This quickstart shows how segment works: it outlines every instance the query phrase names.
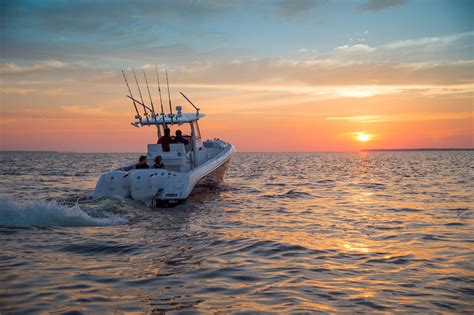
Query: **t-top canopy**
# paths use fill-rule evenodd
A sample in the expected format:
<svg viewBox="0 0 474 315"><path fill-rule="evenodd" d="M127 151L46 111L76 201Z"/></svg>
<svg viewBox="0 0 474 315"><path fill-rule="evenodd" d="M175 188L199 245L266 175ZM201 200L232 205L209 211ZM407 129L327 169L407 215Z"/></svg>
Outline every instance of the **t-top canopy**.
<svg viewBox="0 0 474 315"><path fill-rule="evenodd" d="M180 125L184 123L188 123L199 119L205 117L205 114L199 113L200 114L192 113L182 113L176 115L176 114L172 116L168 115L159 115L155 117L147 117L149 118L143 117L137 118L137 120L131 123L133 125L137 127L141 126L164 125L171 125L176 124Z"/></svg>
<svg viewBox="0 0 474 315"><path fill-rule="evenodd" d="M132 66L132 69L137 86L137 89L139 93L140 99L135 98L133 95L124 71L122 69L123 76L130 95L126 95L132 102L136 113L135 117L135 121L131 123L134 127L157 125L155 126L164 125L168 125L188 123L195 121L205 116L205 115L199 113L200 109L183 93L179 93L185 98L187 102L195 108L196 112L195 114L191 113L182 113L182 106L176 106L176 112L173 114L171 98L169 87L168 75L166 70L166 79L168 94L169 114L164 113L164 109L162 97L158 71L158 68L155 64L160 105L161 113L157 113L153 101L145 71L143 68L143 73L149 98L149 105L145 104L145 103L135 71L135 70ZM139 113L139 108L143 110L143 116Z"/></svg>

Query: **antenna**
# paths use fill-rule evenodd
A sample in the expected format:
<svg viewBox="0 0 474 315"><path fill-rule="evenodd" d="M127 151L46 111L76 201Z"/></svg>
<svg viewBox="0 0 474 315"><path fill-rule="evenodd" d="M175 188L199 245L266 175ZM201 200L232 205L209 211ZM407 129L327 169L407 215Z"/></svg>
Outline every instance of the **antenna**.
<svg viewBox="0 0 474 315"><path fill-rule="evenodd" d="M184 93L180 92L181 95L195 108L197 113L196 114L197 117L199 115L199 111L200 109L193 104L188 98L188 97L185 96Z"/></svg>
<svg viewBox="0 0 474 315"><path fill-rule="evenodd" d="M146 118L148 123L149 123L148 114L146 110L142 96L142 95L138 82L134 68L132 66L132 68L134 75L137 86L141 100L143 106L144 112Z"/></svg>
<svg viewBox="0 0 474 315"><path fill-rule="evenodd" d="M155 120L155 123L157 123L156 118L156 114L155 112L153 103L151 95L149 88L149 87L145 71L143 68L143 72L147 88L150 100L150 101L152 108L152 116Z"/></svg>
<svg viewBox="0 0 474 315"><path fill-rule="evenodd" d="M122 73L128 89L131 97L133 98L133 95L130 88L125 74L122 68ZM136 105L135 101L132 99L133 104L137 114L136 118L138 118L141 124L141 115L140 117L139 112Z"/></svg>
<svg viewBox="0 0 474 315"><path fill-rule="evenodd" d="M169 84L167 71L166 69L166 74L167 86L168 90L169 102L170 112L171 122L173 122L173 116L172 107L170 95Z"/></svg>
<svg viewBox="0 0 474 315"><path fill-rule="evenodd" d="M159 75L157 65L155 65L157 78L158 85L158 89L160 98L161 112L161 113L163 120L163 124L165 120L164 116L164 113L162 99L160 84Z"/></svg>

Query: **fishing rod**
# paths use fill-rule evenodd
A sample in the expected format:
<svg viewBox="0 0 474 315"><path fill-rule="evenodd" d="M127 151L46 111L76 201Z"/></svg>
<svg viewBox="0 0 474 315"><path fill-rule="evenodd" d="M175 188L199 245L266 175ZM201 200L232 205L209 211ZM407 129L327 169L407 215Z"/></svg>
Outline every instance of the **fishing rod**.
<svg viewBox="0 0 474 315"><path fill-rule="evenodd" d="M172 124L173 122L173 116L171 100L170 95L169 84L167 70L165 70L166 72L166 76L168 92L169 100L170 116Z"/></svg>
<svg viewBox="0 0 474 315"><path fill-rule="evenodd" d="M181 95L195 108L197 113L196 114L197 117L199 114L200 108L196 107L186 96L183 92L180 92Z"/></svg>
<svg viewBox="0 0 474 315"><path fill-rule="evenodd" d="M130 88L125 74L122 68L122 73L128 89L131 97L132 97L132 101L137 114L136 118L138 118L141 124L142 120L137 107L134 98L133 100L133 95Z"/></svg>
<svg viewBox="0 0 474 315"><path fill-rule="evenodd" d="M157 123L155 109L154 110L154 105L152 99L149 87L145 71L143 68L143 72L147 88L149 96L152 109L152 118L156 119L155 120L155 124L158 125Z"/></svg>
<svg viewBox="0 0 474 315"><path fill-rule="evenodd" d="M145 116L147 120L147 123L149 123L148 114L146 110L146 107L145 107L142 95L138 82L134 68L132 66L132 68L134 75L137 86L141 100L141 104L143 105L144 113Z"/></svg>
<svg viewBox="0 0 474 315"><path fill-rule="evenodd" d="M162 100L162 96L161 92L159 76L157 65L155 65L156 73L157 76L158 90L160 98L161 112L161 113L163 120L163 125L165 121L164 112Z"/></svg>
<svg viewBox="0 0 474 315"><path fill-rule="evenodd" d="M134 98L129 96L130 95L126 95L126 97L137 103L147 109L151 112L153 110L145 104Z"/></svg>

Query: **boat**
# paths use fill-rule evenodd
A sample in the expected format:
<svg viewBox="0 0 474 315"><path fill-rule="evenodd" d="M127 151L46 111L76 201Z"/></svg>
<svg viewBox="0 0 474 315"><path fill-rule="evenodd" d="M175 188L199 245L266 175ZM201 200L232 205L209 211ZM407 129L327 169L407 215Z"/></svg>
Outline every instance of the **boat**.
<svg viewBox="0 0 474 315"><path fill-rule="evenodd" d="M135 120L130 123L135 127L156 127L158 140L165 134L165 129L176 130L186 128L189 133L182 136L183 141L169 144L169 148L165 145L158 143L147 144L146 163L150 168L136 169L137 161L131 163L114 170L103 173L100 177L92 194L93 199L106 197L119 198L131 198L142 202L152 207L174 205L185 201L189 196L197 184L216 185L222 182L235 149L233 145L220 139L202 140L199 124L199 120L205 116L183 92L179 92L190 105L194 108L196 112L186 113L182 111L182 106L177 106L173 114L167 72L166 77L168 87L169 113L164 112L158 71L156 67L157 86L160 98L161 112L156 112L145 71L143 71L150 102L146 104L143 99L140 87L134 69L132 68L140 98L140 100L134 98L124 71L122 73L130 95L126 96L131 100L136 112ZM157 169L151 166L157 156L161 157L162 164ZM144 111L142 116L139 109Z"/></svg>

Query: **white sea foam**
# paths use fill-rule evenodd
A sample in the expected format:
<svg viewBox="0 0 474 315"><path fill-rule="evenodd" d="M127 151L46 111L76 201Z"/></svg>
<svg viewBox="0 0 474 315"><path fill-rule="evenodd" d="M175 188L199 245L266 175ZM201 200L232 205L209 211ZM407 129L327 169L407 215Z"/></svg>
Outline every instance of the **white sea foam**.
<svg viewBox="0 0 474 315"><path fill-rule="evenodd" d="M105 214L100 217L93 217L84 211L77 205L72 206L62 205L55 201L47 201L43 200L35 201L27 201L22 203L18 203L14 201L9 197L0 196L0 225L26 225L49 226L75 227L84 226L103 226L125 224L128 220L117 215L109 214Z"/></svg>

